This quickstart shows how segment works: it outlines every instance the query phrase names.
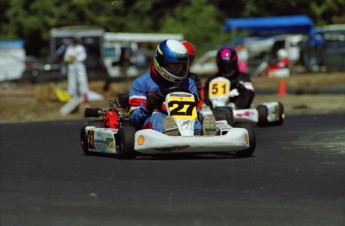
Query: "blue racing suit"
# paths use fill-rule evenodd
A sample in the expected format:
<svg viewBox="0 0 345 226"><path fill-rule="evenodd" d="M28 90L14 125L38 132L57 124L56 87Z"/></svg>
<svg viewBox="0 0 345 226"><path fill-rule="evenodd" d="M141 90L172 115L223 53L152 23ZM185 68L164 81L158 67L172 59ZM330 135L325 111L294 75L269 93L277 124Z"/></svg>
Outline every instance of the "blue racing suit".
<svg viewBox="0 0 345 226"><path fill-rule="evenodd" d="M149 95L155 92L163 91L173 86L174 84L167 81L159 75L156 71L152 65L150 71L135 79L133 83L130 91L129 104L131 106L130 113L130 119L133 123L136 129L150 128L158 131L163 132L163 124L164 120L167 115L166 111L165 106L162 106L160 110L152 112L148 110L147 105L147 99ZM180 87L188 90L198 98L198 92L194 81L189 78L185 78L179 86ZM195 131L201 131L201 124L199 118L195 124ZM199 109L197 109L199 117L200 117Z"/></svg>

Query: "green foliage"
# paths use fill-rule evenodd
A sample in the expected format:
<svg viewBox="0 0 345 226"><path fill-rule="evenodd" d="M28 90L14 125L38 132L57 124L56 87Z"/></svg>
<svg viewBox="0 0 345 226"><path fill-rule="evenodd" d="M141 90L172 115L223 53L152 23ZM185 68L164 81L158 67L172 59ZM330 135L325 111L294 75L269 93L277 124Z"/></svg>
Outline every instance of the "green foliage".
<svg viewBox="0 0 345 226"><path fill-rule="evenodd" d="M49 43L49 31L54 27L73 25L85 25L101 27L108 31L115 32L156 32L181 33L196 46L199 53L204 50L217 47L225 40L229 40L229 34L223 32L222 28L226 18L243 17L255 17L284 15L299 14L305 14L312 18L316 26L334 23L345 23L345 0L325 0L321 1L299 0L280 1L274 0L174 0L157 1L137 0L107 0L103 1L97 0L72 0L68 1L56 0L10 0L0 0L0 8L4 9L0 15L0 40L13 39L21 39L25 40L28 53L38 55L47 54Z"/></svg>
<svg viewBox="0 0 345 226"><path fill-rule="evenodd" d="M180 33L184 34L185 38L193 43L197 47L202 47L206 43L209 45L217 46L218 47L221 41L221 37L219 35L222 31L222 22L219 21L217 8L213 5L208 4L206 0L190 0L187 4L179 5L175 9L171 14L167 14L160 22L160 32L173 33Z"/></svg>
<svg viewBox="0 0 345 226"><path fill-rule="evenodd" d="M345 0L325 0L321 2L323 3L322 4L319 2L315 2L311 1L310 4L310 9L313 14L312 15L317 25L326 25L330 23L345 23Z"/></svg>
<svg viewBox="0 0 345 226"><path fill-rule="evenodd" d="M256 17L275 16L290 15L305 14L309 16L308 7L309 9L310 0L291 0L287 1L271 0L246 0L247 4L244 14L244 17Z"/></svg>
<svg viewBox="0 0 345 226"><path fill-rule="evenodd" d="M152 11L153 3L150 1L135 1L135 2L131 7L131 12L123 16L124 20L123 23L123 27L122 31L127 32L131 31L134 32L152 32L151 28L152 28L154 22L150 16L148 16L148 12Z"/></svg>

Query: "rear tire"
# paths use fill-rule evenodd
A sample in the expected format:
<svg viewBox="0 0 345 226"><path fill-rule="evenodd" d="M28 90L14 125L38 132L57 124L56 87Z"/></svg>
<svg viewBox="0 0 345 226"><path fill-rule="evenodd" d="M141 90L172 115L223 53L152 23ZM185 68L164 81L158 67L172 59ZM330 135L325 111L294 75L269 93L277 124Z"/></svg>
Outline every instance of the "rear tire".
<svg viewBox="0 0 345 226"><path fill-rule="evenodd" d="M264 105L259 105L257 108L257 109L259 116L257 125L261 127L265 127L269 125L268 118L268 108Z"/></svg>
<svg viewBox="0 0 345 226"><path fill-rule="evenodd" d="M256 146L256 137L253 126L250 124L240 124L235 127L239 128L243 128L247 130L248 131L249 141L249 148L246 149L242 151L236 153L238 157L250 157L254 153Z"/></svg>
<svg viewBox="0 0 345 226"><path fill-rule="evenodd" d="M86 117L98 117L102 116L102 109L100 108L85 108L84 115Z"/></svg>
<svg viewBox="0 0 345 226"><path fill-rule="evenodd" d="M279 119L277 123L277 125L282 125L284 123L285 117L285 112L283 104L280 102L278 103L279 115Z"/></svg>
<svg viewBox="0 0 345 226"><path fill-rule="evenodd" d="M232 126L234 125L234 121L233 112L232 108L228 107L218 107L213 110L214 117L215 115L216 120L226 120L228 124Z"/></svg>
<svg viewBox="0 0 345 226"><path fill-rule="evenodd" d="M134 127L130 126L122 126L119 130L115 137L116 141L116 147L118 155L118 158L123 159L132 159L136 156L136 152L134 150L134 143L135 135L136 131Z"/></svg>

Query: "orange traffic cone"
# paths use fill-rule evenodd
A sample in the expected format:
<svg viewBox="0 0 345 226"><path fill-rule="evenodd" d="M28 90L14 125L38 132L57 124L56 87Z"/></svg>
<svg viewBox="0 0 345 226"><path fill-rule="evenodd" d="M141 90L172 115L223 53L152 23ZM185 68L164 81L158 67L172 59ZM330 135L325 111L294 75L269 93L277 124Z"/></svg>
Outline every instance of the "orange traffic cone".
<svg viewBox="0 0 345 226"><path fill-rule="evenodd" d="M279 85L277 95L280 96L286 96L287 94L286 83L285 79L281 79L279 83Z"/></svg>

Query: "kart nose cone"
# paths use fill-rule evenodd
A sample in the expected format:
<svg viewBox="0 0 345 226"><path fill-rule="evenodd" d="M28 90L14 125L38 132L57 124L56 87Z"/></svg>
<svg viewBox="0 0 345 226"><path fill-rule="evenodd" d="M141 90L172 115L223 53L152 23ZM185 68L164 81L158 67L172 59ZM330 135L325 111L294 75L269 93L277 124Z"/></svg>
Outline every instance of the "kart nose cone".
<svg viewBox="0 0 345 226"><path fill-rule="evenodd" d="M248 144L249 144L249 137L246 133L245 138L245 143Z"/></svg>
<svg viewBox="0 0 345 226"><path fill-rule="evenodd" d="M145 141L145 137L142 135L140 135L137 140L138 144L139 145L143 145Z"/></svg>

